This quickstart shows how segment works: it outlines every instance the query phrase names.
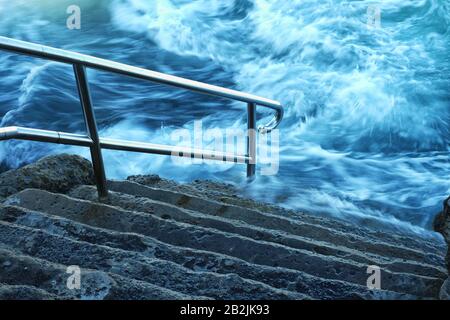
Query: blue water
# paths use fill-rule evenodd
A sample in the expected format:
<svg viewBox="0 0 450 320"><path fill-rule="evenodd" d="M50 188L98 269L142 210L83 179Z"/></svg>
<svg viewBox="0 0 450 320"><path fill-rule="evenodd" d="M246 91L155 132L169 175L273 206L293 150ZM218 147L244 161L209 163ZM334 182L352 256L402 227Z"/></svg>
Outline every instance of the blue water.
<svg viewBox="0 0 450 320"><path fill-rule="evenodd" d="M0 35L82 52L175 75L241 90L282 101L286 109L286 116L281 126L280 172L275 176L259 176L252 185L245 184L244 167L213 163L177 166L165 157L105 151L108 177L123 178L131 174L154 173L180 181L188 181L198 178L216 179L234 184L248 195L284 206L337 217L361 224L368 215L415 230L428 229L444 198L450 194L450 31L450 0L396 0L374 1L305 0L301 1L272 0L198 1L170 0L76 1L82 12L81 30L68 30L66 26L66 9L73 1L0 0ZM102 136L171 144L170 133L177 128L192 128L194 120L203 120L205 127L243 127L245 123L244 104L211 98L100 72L90 71L89 75L98 120ZM71 66L0 52L0 108L1 126L19 125L83 133L84 126ZM27 142L0 143L0 161L4 167L15 168L48 154L71 152L89 156L86 149ZM380 28L367 26L367 7L378 4L381 12Z"/></svg>

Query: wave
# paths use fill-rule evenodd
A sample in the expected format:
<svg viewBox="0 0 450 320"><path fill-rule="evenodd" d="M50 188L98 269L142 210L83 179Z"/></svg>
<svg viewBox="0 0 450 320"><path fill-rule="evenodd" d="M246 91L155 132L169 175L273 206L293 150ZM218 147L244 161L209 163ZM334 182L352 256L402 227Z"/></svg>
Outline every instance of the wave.
<svg viewBox="0 0 450 320"><path fill-rule="evenodd" d="M197 178L224 179L241 187L248 195L289 207L333 216L364 223L364 216L406 225L429 228L434 214L440 209L442 199L449 193L450 164L448 159L450 131L449 85L450 65L447 55L449 48L450 2L435 0L340 1L336 0L311 1L249 0L221 1L145 0L115 0L97 5L96 11L107 28L80 36L78 47L109 59L119 60L198 80L226 86L282 101L287 112L282 125L280 173L274 177L260 177L250 186L245 184L242 168L218 164L208 164L187 170L187 166L177 166L163 157L106 152L109 175L118 179L131 174L157 172L166 177L184 181ZM231 112L213 111L223 107L222 102L215 102L177 92L170 92L97 73L91 73L103 136L125 137L154 142L171 143L167 132L177 127L192 128L194 118L201 118L209 127L234 128L244 126L243 107L233 103L225 105ZM13 159L29 162L29 157L60 150L59 146L39 151L25 142L16 143L17 150L3 157L12 163ZM380 28L368 25L368 8L378 4L381 14ZM26 85L27 90L42 89L39 78ZM25 111L17 108L13 118L3 117L9 122L20 119ZM72 130L81 130L82 124L60 124ZM23 39L25 27L9 33ZM62 149L88 155L78 148ZM169 109L178 122L166 117ZM181 105L180 100L191 101L193 105ZM46 17L38 16L32 21L43 21ZM270 113L262 112L260 118L270 117ZM56 73L54 67L44 72ZM40 32L34 38L44 39ZM67 86L58 93L65 94Z"/></svg>

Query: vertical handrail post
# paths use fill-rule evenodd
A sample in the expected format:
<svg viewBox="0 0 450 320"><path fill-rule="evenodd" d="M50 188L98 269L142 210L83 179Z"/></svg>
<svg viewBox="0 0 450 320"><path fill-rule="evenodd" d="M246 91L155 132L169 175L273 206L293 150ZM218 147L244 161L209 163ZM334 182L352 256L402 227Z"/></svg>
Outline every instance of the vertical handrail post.
<svg viewBox="0 0 450 320"><path fill-rule="evenodd" d="M247 123L248 132L247 137L247 156L251 158L247 163L247 178L253 178L256 173L256 103L248 103L247 110L247 114L248 118Z"/></svg>
<svg viewBox="0 0 450 320"><path fill-rule="evenodd" d="M81 64L73 64L78 90L88 132L89 135L93 142L93 143L90 149L93 167L98 193L100 200L105 200L108 196L107 182L106 177L102 154L100 142L96 120L89 88L85 66Z"/></svg>

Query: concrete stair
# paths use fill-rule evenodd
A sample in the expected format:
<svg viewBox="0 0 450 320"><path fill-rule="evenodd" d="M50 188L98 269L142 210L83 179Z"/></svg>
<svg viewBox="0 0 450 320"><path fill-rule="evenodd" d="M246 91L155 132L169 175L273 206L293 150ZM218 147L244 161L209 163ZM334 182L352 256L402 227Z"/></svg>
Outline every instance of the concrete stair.
<svg viewBox="0 0 450 320"><path fill-rule="evenodd" d="M22 298L30 299L437 299L443 282L448 278L445 262L446 246L440 237L406 233L383 232L369 227L356 226L340 221L291 211L241 198L229 187L209 182L198 182L188 185L181 185L153 176L130 177L127 181L109 181L110 195L108 201L98 202L95 186L75 183L58 193L53 182L50 191L43 190L41 181L37 190L31 183L8 193L0 207L0 299ZM82 270L82 285L80 290L71 290L66 287L67 266L78 265ZM367 266L378 265L381 270L381 290L367 289Z"/></svg>
<svg viewBox="0 0 450 320"><path fill-rule="evenodd" d="M0 290L0 296L16 299L94 299L131 299L135 300L142 299L208 299L204 297L199 297L191 295L186 295L147 283L112 273L108 273L96 270L83 269L82 280L85 284L78 290L69 290L66 284L68 276L66 272L67 266L51 262L47 260L20 254L16 247L8 250L3 244L0 250L0 277L7 283L1 286L5 291Z"/></svg>

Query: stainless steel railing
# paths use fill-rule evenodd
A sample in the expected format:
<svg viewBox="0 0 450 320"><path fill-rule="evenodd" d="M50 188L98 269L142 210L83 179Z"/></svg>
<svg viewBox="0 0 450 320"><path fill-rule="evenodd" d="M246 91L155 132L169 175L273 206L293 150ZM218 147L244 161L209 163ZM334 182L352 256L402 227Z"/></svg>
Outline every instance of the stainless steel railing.
<svg viewBox="0 0 450 320"><path fill-rule="evenodd" d="M17 139L89 147L98 191L100 199L106 198L108 194L107 183L102 154L102 149L120 150L153 154L187 156L214 160L238 162L247 164L247 177L253 177L256 172L256 107L260 106L273 109L276 113L273 119L267 124L258 128L260 132L266 133L277 128L283 117L283 107L279 102L249 94L157 72L78 53L13 39L0 36L0 49L16 53L73 65L76 80L88 134L84 135L20 127L10 127L0 128L0 140L6 140ZM121 140L103 138L99 137L86 71L86 68L101 70L180 88L200 93L247 103L248 126L247 151L246 155L235 155L211 151Z"/></svg>

